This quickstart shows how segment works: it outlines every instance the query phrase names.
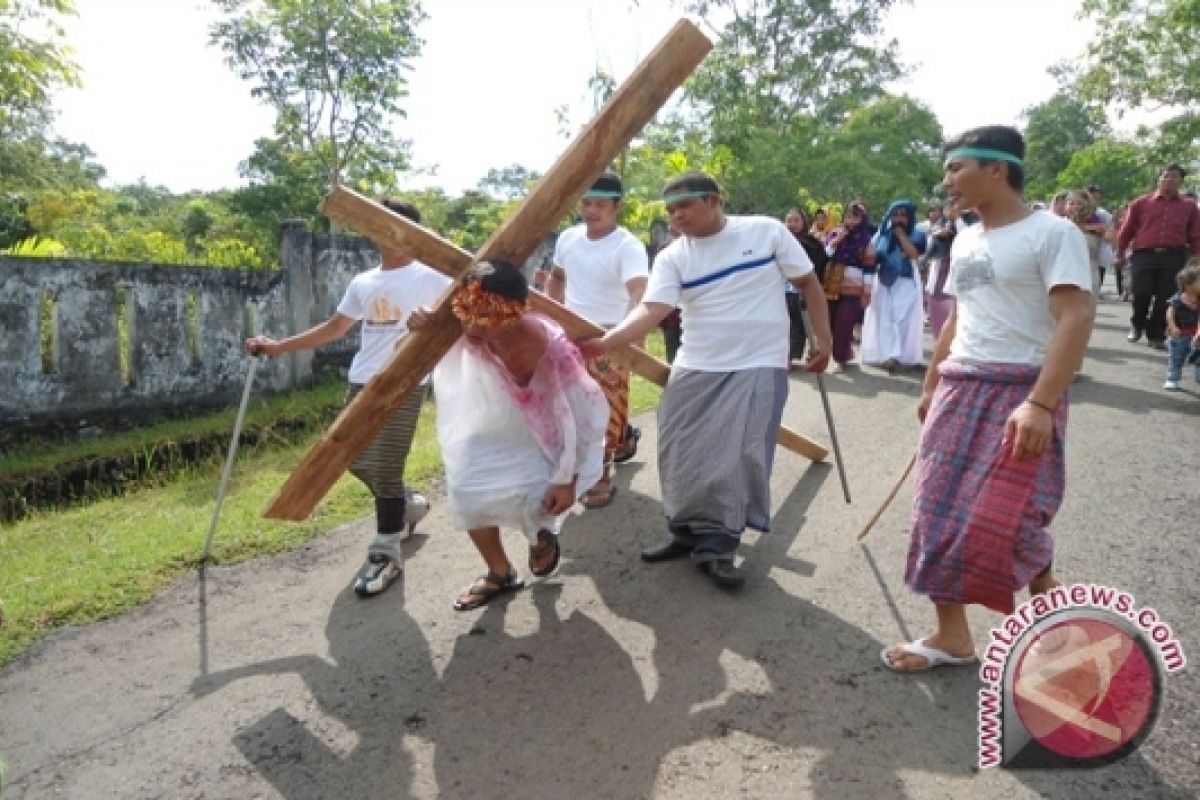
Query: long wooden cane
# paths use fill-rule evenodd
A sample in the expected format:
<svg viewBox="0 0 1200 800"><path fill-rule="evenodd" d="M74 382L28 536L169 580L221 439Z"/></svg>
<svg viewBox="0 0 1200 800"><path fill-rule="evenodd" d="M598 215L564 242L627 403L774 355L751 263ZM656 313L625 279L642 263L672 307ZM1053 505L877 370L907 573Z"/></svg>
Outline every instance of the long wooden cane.
<svg viewBox="0 0 1200 800"><path fill-rule="evenodd" d="M861 540L868 534L890 504L893 500L908 477L915 463L917 453L914 451L902 473L888 495L875 513L857 536L857 540Z"/></svg>

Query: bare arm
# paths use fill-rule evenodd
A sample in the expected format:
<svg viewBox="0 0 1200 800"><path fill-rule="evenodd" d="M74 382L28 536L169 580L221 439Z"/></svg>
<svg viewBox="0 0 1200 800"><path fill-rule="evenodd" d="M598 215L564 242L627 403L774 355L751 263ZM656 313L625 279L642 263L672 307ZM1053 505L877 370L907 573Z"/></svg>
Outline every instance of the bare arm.
<svg viewBox="0 0 1200 800"><path fill-rule="evenodd" d="M663 303L651 302L642 302L630 312L620 324L600 337L584 339L577 341L584 358L591 359L632 343L640 342L663 318L673 310L672 306Z"/></svg>
<svg viewBox="0 0 1200 800"><path fill-rule="evenodd" d="M328 320L301 333L278 341L264 336L253 337L245 340L244 346L246 351L254 355L262 354L273 357L289 352L319 347L342 337L358 322L340 313L336 313Z"/></svg>
<svg viewBox="0 0 1200 800"><path fill-rule="evenodd" d="M625 285L629 299L626 312L626 316L637 306L640 304L646 288L648 280L644 275L626 280Z"/></svg>
<svg viewBox="0 0 1200 800"><path fill-rule="evenodd" d="M957 320L957 306L951 312L942 329L933 351L929 366L926 372L917 411L918 419L923 423L927 414L940 379L938 370L940 365L948 356L955 336Z"/></svg>
<svg viewBox="0 0 1200 800"><path fill-rule="evenodd" d="M565 304L565 292L566 278L565 271L559 266L556 265L552 267L549 280L546 286L546 292L552 299L561 304Z"/></svg>
<svg viewBox="0 0 1200 800"><path fill-rule="evenodd" d="M1166 326L1168 334L1174 337L1180 336L1180 331L1176 323L1175 310L1174 306L1168 306L1166 313Z"/></svg>
<svg viewBox="0 0 1200 800"><path fill-rule="evenodd" d="M1019 459L1039 456L1051 444L1053 433L1053 413L1050 409L1056 409L1080 365L1092 330L1093 316L1093 305L1090 293L1078 287L1062 285L1051 288L1049 298L1051 312L1055 319L1055 326L1039 376L1028 396L1028 400L1020 405L1009 418L1006 426L1005 441L1012 444L1014 457Z"/></svg>

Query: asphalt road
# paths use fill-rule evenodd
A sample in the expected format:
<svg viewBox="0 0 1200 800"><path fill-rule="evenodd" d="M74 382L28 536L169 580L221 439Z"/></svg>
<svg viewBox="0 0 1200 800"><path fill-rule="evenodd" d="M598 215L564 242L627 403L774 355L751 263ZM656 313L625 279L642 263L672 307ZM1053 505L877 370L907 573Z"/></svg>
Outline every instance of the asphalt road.
<svg viewBox="0 0 1200 800"><path fill-rule="evenodd" d="M854 537L888 492L917 442L914 408L921 376L868 369L827 378L855 500L846 506L834 469L779 452L773 484L777 507L772 535L748 535L743 550L749 581L736 595L719 592L689 563L642 565L636 552L661 537L653 415L644 416L640 456L619 469L620 492L612 507L572 517L564 535L564 563L558 574L482 611L455 613L449 601L481 568L463 533L450 530L435 487L433 512L407 547L406 577L383 596L362 602L347 590L370 532L365 521L340 528L294 553L186 577L155 602L116 619L54 636L0 673L0 756L9 766L3 798L378 798L382 797L667 798L727 797L848 798L1168 798L1200 795L1200 693L1194 665L1167 679L1158 726L1139 750L1116 764L1089 770L977 769L977 671L967 667L899 677L880 666L881 647L928 631L931 607L902 585L911 489L906 485L863 546ZM1199 591L1196 581L1200 451L1200 391L1188 379L1185 393L1163 393L1164 354L1124 341L1124 306L1104 302L1082 377L1071 389L1067 499L1055 523L1056 569L1064 580L1107 584L1129 591L1169 623L1190 655L1200 654ZM796 375L785 420L796 429L828 442L813 378ZM971 617L979 646L1000 616L975 609ZM519 565L525 559L521 538L507 537Z"/></svg>

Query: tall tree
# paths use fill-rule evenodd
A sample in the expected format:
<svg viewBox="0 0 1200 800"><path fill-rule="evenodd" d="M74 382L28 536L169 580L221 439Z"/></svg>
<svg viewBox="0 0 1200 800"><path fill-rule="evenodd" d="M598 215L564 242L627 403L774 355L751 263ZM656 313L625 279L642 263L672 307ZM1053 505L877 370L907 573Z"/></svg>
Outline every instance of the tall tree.
<svg viewBox="0 0 1200 800"><path fill-rule="evenodd" d="M78 85L78 70L70 58L63 31L57 20L57 15L74 14L73 4L68 0L0 0L0 139L25 138L31 133L40 133L49 122L51 113L51 95L56 88Z"/></svg>
<svg viewBox="0 0 1200 800"><path fill-rule="evenodd" d="M249 176L279 153L301 152L328 184L380 182L405 165L405 145L390 132L394 120L405 115L400 103L407 94L407 73L422 44L415 29L425 16L417 0L211 0L226 16L211 28L211 41L224 51L228 62L242 78L253 82L252 94L270 105L276 112L274 143L259 142L259 165L249 164Z"/></svg>
<svg viewBox="0 0 1200 800"><path fill-rule="evenodd" d="M1056 188L1060 190L1068 190L1097 185L1104 191L1106 205L1110 208L1117 208L1153 186L1157 172L1157 163L1151 148L1136 142L1103 137L1073 154L1064 169L1058 174Z"/></svg>
<svg viewBox="0 0 1200 800"><path fill-rule="evenodd" d="M1156 106L1175 110L1178 114L1177 125L1186 125L1190 140L1200 139L1200 63L1195 55L1200 52L1200 0L1082 0L1082 14L1096 21L1097 34L1088 47L1088 59L1081 84L1085 96L1105 102L1117 102L1129 107Z"/></svg>
<svg viewBox="0 0 1200 800"><path fill-rule="evenodd" d="M1027 109L1024 113L1026 124L1024 132L1026 143L1026 153L1024 169L1027 180L1026 193L1031 198L1042 198L1054 191L1058 184L1058 175L1068 164L1075 153L1087 147L1107 132L1107 125L1101 113L1084 101L1072 87L1064 87L1046 101Z"/></svg>
<svg viewBox="0 0 1200 800"><path fill-rule="evenodd" d="M688 96L704 108L718 142L731 144L736 151L751 131L765 127L782 128L801 116L815 116L832 125L844 120L851 110L879 93L883 84L899 75L896 40L882 40L884 17L897 0L874 0L870 2L831 2L827 0L687 0L685 8L718 24L727 21L717 46L686 85Z"/></svg>

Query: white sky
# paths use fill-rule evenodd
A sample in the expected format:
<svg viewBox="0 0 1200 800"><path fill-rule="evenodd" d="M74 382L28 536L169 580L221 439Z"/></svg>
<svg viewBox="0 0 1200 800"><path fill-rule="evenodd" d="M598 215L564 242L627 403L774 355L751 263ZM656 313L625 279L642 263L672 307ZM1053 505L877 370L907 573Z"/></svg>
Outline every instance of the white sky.
<svg viewBox="0 0 1200 800"><path fill-rule="evenodd" d="M474 186L489 168L517 163L544 171L564 147L554 109L570 103L572 132L593 115L587 79L598 65L622 81L681 14L668 0L587 0L423 0L429 18L419 30L426 44L411 74L406 118L397 122L396 135L411 140L414 166L436 169L436 175L410 179L413 185L436 184L455 194ZM67 21L68 36L83 74L84 88L60 93L58 133L91 146L113 185L145 180L177 192L232 187L241 184L236 165L250 154L254 139L270 133L272 113L249 96L249 85L237 79L207 41L212 12L203 0L75 0L78 17ZM916 0L893 11L887 30L899 40L903 59L913 67L895 87L931 105L948 135L979 124L1017 123L1020 110L1049 98L1056 86L1045 70L1052 62L1081 55L1091 26L1074 18L1077 0Z"/></svg>

